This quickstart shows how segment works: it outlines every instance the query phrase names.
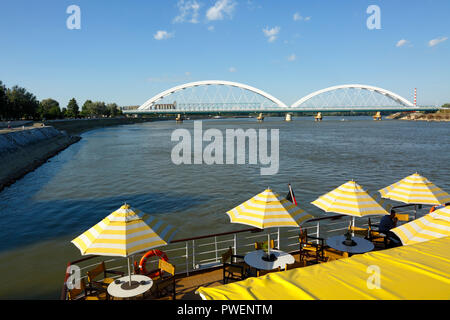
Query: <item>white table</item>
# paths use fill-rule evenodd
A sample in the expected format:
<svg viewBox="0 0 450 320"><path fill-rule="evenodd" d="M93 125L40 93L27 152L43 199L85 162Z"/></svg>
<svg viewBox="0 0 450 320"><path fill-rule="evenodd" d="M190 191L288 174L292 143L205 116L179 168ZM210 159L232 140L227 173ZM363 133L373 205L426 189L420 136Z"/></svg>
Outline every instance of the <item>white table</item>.
<svg viewBox="0 0 450 320"><path fill-rule="evenodd" d="M353 246L348 246L343 243L347 238L343 235L339 235L341 236L336 236L325 239L327 244L334 249L352 254L363 253L368 252L374 249L374 244L367 240L360 237L352 237L352 239L357 244Z"/></svg>
<svg viewBox="0 0 450 320"><path fill-rule="evenodd" d="M144 293L149 290L153 286L153 282L151 278L143 275L131 275L132 284L133 284L132 288L128 289L123 285L129 283L130 276L125 276L115 280L120 280L121 282L120 284L116 284L115 281L109 284L107 290L109 295L114 297L121 298L129 298L137 296ZM145 284L141 284L140 281L145 281Z"/></svg>
<svg viewBox="0 0 450 320"><path fill-rule="evenodd" d="M295 262L295 258L291 255L287 253L280 250L270 249L270 253L275 255L277 258L275 261L271 262L263 260L262 257L267 254L262 250L253 251L246 254L243 260L250 266L260 270L272 270L278 268L285 269L286 264L291 264Z"/></svg>

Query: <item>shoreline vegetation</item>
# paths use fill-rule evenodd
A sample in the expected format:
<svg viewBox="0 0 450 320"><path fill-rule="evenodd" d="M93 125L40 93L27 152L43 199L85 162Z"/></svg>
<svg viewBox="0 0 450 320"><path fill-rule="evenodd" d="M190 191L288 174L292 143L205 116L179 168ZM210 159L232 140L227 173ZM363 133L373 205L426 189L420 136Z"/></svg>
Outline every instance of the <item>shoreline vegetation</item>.
<svg viewBox="0 0 450 320"><path fill-rule="evenodd" d="M434 113L411 112L400 112L392 114L386 117L386 119L408 120L409 121L418 121L441 122L450 122L450 108L446 109L442 109Z"/></svg>

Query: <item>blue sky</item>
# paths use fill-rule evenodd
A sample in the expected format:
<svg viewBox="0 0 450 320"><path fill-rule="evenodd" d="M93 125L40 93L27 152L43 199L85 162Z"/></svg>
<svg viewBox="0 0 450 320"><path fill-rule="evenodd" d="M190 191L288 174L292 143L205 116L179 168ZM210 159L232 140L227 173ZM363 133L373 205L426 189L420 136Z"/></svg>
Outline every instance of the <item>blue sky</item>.
<svg viewBox="0 0 450 320"><path fill-rule="evenodd" d="M418 105L450 103L450 22L448 18L450 2L446 0L372 1L356 0L340 1L260 0L174 0L130 1L108 0L45 0L39 1L3 0L0 15L0 25L2 32L0 50L0 78L8 87L18 84L33 92L40 100L51 97L66 106L70 98L75 97L80 105L87 99L116 102L120 105L139 105L154 95L175 85L198 80L217 79L241 82L261 89L290 104L309 93L329 86L350 83L359 83L377 86L390 90L412 101L414 88L418 87ZM81 8L81 30L70 30L66 27L67 7L73 4ZM366 25L368 5L377 4L381 10L381 29L369 30Z"/></svg>

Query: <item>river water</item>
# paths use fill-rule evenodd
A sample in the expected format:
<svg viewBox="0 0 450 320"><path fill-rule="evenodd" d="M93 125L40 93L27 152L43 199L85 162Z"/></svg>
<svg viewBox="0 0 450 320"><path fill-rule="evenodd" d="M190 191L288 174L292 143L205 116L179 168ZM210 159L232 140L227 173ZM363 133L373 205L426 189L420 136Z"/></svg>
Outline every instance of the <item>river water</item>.
<svg viewBox="0 0 450 320"><path fill-rule="evenodd" d="M323 215L322 211L309 203L344 182L354 179L367 190L375 191L418 171L445 191L450 192L450 172L448 168L450 156L450 127L449 123L396 121L374 121L369 117L338 117L325 117L323 122L317 124L308 116L289 123L280 118L268 118L261 124L252 119L219 119L203 121L203 129L216 128L225 134L225 129L279 129L279 171L277 175L260 176L260 165L176 165L172 163L171 152L176 143L170 140L174 129L185 128L192 132L194 123L154 122L97 129L83 134L83 139L62 152L43 165L0 193L0 272L3 276L0 288L0 298L32 298L55 299L59 297L67 261L80 258L80 252L69 242L126 202L137 208L155 215L179 228L178 238L236 230L236 225L231 225L225 212L268 187L283 195L287 193L287 183L291 183L300 207L316 216Z"/></svg>

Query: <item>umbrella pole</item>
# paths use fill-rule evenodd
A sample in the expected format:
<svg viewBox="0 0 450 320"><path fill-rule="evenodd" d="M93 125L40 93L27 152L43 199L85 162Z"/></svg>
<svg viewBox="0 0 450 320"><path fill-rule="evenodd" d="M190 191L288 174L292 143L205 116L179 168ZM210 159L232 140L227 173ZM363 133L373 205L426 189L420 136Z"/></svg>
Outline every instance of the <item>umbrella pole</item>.
<svg viewBox="0 0 450 320"><path fill-rule="evenodd" d="M127 262L129 277L129 282L130 288L132 284L131 279L130 263L130 259L131 258L127 257L127 260L128 264Z"/></svg>
<svg viewBox="0 0 450 320"><path fill-rule="evenodd" d="M270 258L270 230L268 233L268 255Z"/></svg>

